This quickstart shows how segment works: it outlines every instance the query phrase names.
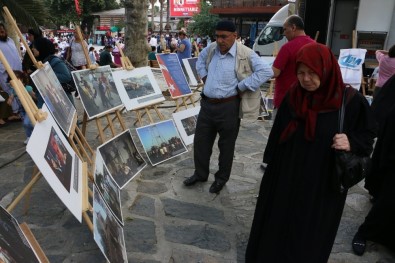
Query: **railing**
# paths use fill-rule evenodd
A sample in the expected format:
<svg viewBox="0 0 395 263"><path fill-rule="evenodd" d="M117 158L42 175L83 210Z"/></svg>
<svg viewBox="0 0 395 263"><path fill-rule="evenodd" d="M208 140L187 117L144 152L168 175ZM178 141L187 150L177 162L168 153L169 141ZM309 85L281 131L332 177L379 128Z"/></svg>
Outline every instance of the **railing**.
<svg viewBox="0 0 395 263"><path fill-rule="evenodd" d="M286 0L213 0L212 3L214 8L229 8L246 7L250 7L277 6L282 6L287 4L289 2Z"/></svg>

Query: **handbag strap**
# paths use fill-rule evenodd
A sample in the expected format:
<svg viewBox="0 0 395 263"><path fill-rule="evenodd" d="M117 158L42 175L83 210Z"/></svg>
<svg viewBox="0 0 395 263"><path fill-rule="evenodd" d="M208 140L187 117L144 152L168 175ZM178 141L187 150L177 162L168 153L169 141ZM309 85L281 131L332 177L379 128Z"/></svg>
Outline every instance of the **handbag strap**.
<svg viewBox="0 0 395 263"><path fill-rule="evenodd" d="M343 133L344 120L345 110L345 104L346 98L347 88L346 86L343 92L343 95L341 107L339 110L339 116L338 131L339 133Z"/></svg>

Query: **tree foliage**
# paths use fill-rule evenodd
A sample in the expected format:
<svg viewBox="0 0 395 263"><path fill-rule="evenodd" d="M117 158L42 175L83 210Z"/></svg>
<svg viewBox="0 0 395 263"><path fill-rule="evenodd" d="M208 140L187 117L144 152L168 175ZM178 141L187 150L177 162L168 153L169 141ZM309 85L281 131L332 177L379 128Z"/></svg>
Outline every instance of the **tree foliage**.
<svg viewBox="0 0 395 263"><path fill-rule="evenodd" d="M211 4L205 1L201 1L200 4L200 13L196 14L192 17L192 22L188 24L188 32L194 34L195 34L203 36L213 36L215 27L217 23L220 19L218 15L214 15L210 13L210 9L212 8Z"/></svg>

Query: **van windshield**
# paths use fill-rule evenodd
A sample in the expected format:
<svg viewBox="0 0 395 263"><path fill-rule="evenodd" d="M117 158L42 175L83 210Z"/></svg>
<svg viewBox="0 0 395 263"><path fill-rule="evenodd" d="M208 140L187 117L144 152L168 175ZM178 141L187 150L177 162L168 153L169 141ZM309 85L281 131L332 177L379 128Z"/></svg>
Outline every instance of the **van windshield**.
<svg viewBox="0 0 395 263"><path fill-rule="evenodd" d="M283 28L278 26L266 26L263 30L259 37L258 42L259 45L264 45L272 43L276 41L280 41L284 37L282 33L283 33Z"/></svg>

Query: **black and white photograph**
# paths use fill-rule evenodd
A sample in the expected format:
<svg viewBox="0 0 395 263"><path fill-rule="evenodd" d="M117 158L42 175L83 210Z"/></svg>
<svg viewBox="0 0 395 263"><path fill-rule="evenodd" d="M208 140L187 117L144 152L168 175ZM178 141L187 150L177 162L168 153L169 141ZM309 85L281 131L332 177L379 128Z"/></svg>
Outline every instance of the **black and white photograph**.
<svg viewBox="0 0 395 263"><path fill-rule="evenodd" d="M18 223L16 219L10 214L1 206L0 207L0 262L9 263L19 262L28 263L36 263L40 262L35 252L20 228Z"/></svg>
<svg viewBox="0 0 395 263"><path fill-rule="evenodd" d="M150 67L144 67L140 68L136 68L132 70L121 70L112 72L114 78L115 84L117 88L122 101L125 106L127 110L131 110L140 108L154 104L159 103L165 100L152 72Z"/></svg>
<svg viewBox="0 0 395 263"><path fill-rule="evenodd" d="M154 166L165 161L173 158L183 153L188 152L174 124L173 120L167 120L165 121L149 125L142 127L136 129L138 135L150 162Z"/></svg>
<svg viewBox="0 0 395 263"><path fill-rule="evenodd" d="M119 222L123 225L123 220L122 215L120 193L120 189L118 186L109 174L108 170L104 163L100 153L97 151L96 156L94 180L98 190L102 196L107 205Z"/></svg>
<svg viewBox="0 0 395 263"><path fill-rule="evenodd" d="M60 127L66 135L70 135L70 130L76 117L76 109L67 96L64 90L52 69L48 62L45 63L43 68L37 70L33 73L30 76L42 97L50 112Z"/></svg>
<svg viewBox="0 0 395 263"><path fill-rule="evenodd" d="M116 263L128 262L125 243L124 236L123 228L107 207L102 197L98 192L98 191L95 185L93 188L93 229L94 239L96 243L99 247L103 254L109 262Z"/></svg>
<svg viewBox="0 0 395 263"><path fill-rule="evenodd" d="M102 116L107 113L114 111L123 106L122 102L115 85L110 66L102 66L104 67L99 67L93 70L87 69L71 72L81 99L81 101L89 119Z"/></svg>
<svg viewBox="0 0 395 263"><path fill-rule="evenodd" d="M200 106L197 106L192 108L177 112L173 113L173 117L174 121L183 141L184 141L185 145L189 145L193 143L198 115L200 110Z"/></svg>
<svg viewBox="0 0 395 263"><path fill-rule="evenodd" d="M80 223L82 220L82 162L77 155L50 114L48 114L47 119L36 123L33 132L27 145L26 150L50 186L65 205ZM45 104L41 107L43 112L49 111Z"/></svg>
<svg viewBox="0 0 395 263"><path fill-rule="evenodd" d="M118 186L121 189L141 171L146 165L146 163L138 151L132 138L130 131L126 129L126 131L113 138L113 139L98 147L98 151L101 155L105 164L108 169L108 171Z"/></svg>

